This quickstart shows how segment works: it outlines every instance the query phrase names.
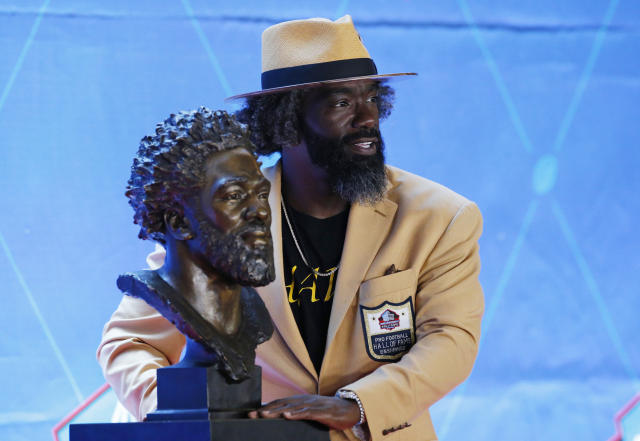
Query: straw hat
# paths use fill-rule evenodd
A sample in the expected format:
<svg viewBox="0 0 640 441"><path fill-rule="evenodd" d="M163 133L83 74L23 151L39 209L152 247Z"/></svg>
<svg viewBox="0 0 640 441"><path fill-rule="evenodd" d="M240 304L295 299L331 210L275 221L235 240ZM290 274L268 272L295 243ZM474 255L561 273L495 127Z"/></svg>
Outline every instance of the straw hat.
<svg viewBox="0 0 640 441"><path fill-rule="evenodd" d="M366 79L390 78L399 76L416 75L416 73L403 73L379 74L375 65L363 43L348 14L335 21L323 18L315 18L283 22L267 28L262 35L262 90L238 95L227 98L229 100L285 91L337 82Z"/></svg>

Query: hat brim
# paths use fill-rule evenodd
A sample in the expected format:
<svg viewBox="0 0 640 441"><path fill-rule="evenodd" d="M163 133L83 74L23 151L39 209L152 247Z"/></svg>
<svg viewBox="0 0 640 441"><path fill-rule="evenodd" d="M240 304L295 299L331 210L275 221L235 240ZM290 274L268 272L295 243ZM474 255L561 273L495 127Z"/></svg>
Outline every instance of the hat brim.
<svg viewBox="0 0 640 441"><path fill-rule="evenodd" d="M227 98L223 101L230 101L238 99L264 95L278 93L286 92L303 88L307 88L318 87L329 84L362 80L377 80L375 79L386 80L397 79L398 77L409 76L415 76L418 74L414 72L410 72L406 73L382 74L343 78L305 83L260 90L258 91L235 95Z"/></svg>

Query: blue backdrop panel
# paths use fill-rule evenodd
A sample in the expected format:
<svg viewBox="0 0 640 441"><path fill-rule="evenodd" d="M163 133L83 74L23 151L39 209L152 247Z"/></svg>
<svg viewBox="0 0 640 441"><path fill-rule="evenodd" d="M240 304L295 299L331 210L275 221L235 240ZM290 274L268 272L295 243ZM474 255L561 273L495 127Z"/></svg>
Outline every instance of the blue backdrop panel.
<svg viewBox="0 0 640 441"><path fill-rule="evenodd" d="M396 82L395 112L382 125L389 163L442 183L478 202L486 224L481 242L482 278L487 304L480 355L471 378L431 409L441 440L492 439L603 440L613 433L613 414L639 390L640 352L637 346L640 274L637 229L640 219L640 124L640 4L629 0L551 1L460 0L447 2L361 0L212 2L204 0L159 1L0 0L0 207L0 273L6 306L0 312L0 390L5 398L0 406L0 440L48 439L53 425L104 382L94 356L103 325L119 301L114 279L118 273L143 267L152 243L139 241L123 192L139 139L170 113L203 105L234 110L223 97L260 88L260 34L267 25L288 19L351 14L381 72L417 71L419 77ZM109 420L110 405L93 408L91 419Z"/></svg>

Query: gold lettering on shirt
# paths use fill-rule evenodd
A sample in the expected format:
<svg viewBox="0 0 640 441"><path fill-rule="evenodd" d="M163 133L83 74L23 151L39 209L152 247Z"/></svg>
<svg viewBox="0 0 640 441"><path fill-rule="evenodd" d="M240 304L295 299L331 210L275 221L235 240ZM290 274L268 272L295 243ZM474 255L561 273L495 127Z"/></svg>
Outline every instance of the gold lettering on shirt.
<svg viewBox="0 0 640 441"><path fill-rule="evenodd" d="M329 281L329 285L325 296L323 301L326 302L330 301L333 295L333 287L335 272L332 272L335 270L335 266L334 268L330 268L327 272L331 272Z"/></svg>
<svg viewBox="0 0 640 441"><path fill-rule="evenodd" d="M295 274L298 268L294 265L291 269L291 283L285 285L289 304L301 304L301 296L304 295L307 289L311 295L311 302L314 303L320 301L321 299L318 295L318 287L316 283L318 276L311 272L296 286ZM335 272L329 276L329 281L328 288L325 294L322 298L323 302L328 302L332 300L335 278ZM331 268L326 271L333 271L335 268ZM319 266L314 270L319 272Z"/></svg>
<svg viewBox="0 0 640 441"><path fill-rule="evenodd" d="M318 301L318 299L316 296L316 284L315 280L317 276L316 277L314 273L314 277L313 282L311 286L304 287L304 286L300 288L298 292L299 296L301 296L304 290L310 290L311 292L311 302L314 303ZM312 274L310 273L301 283L302 286L309 278ZM316 268L315 271L318 271L318 268Z"/></svg>
<svg viewBox="0 0 640 441"><path fill-rule="evenodd" d="M296 303L300 306L300 298L294 299L293 296L295 281L294 277L297 266L294 265L291 270L291 284L287 285L285 285L288 295L288 302L291 303Z"/></svg>

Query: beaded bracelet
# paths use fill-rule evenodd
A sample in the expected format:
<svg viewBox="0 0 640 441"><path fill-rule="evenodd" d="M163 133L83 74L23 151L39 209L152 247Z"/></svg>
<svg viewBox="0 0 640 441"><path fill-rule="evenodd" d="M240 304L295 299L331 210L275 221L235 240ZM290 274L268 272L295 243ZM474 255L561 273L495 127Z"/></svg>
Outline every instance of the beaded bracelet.
<svg viewBox="0 0 640 441"><path fill-rule="evenodd" d="M355 401L359 408L360 416L360 421L355 425L360 425L366 422L366 417L364 411L363 405L362 405L361 401L356 393L350 390L341 389L336 392L336 396L343 399L347 399Z"/></svg>

